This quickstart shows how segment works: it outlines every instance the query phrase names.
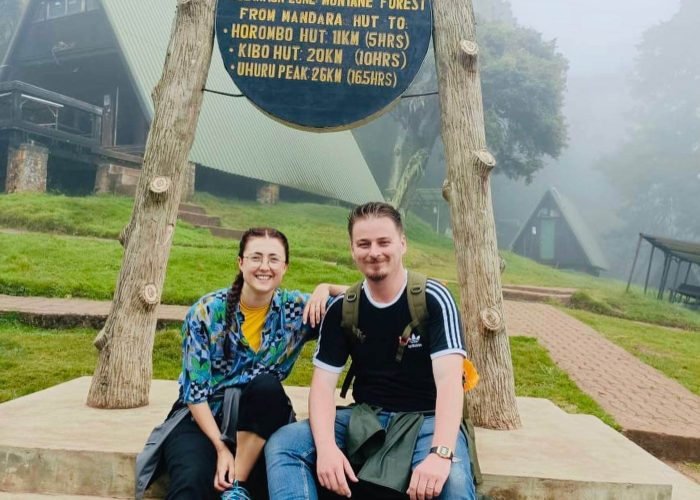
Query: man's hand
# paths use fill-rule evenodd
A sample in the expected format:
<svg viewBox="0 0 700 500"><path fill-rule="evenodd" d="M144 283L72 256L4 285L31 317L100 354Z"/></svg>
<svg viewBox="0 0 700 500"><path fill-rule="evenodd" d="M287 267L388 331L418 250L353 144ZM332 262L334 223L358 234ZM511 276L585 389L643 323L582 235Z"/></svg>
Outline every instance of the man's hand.
<svg viewBox="0 0 700 500"><path fill-rule="evenodd" d="M407 492L411 500L420 500L437 498L440 494L445 483L449 475L452 461L438 456L435 454L431 453L414 469Z"/></svg>
<svg viewBox="0 0 700 500"><path fill-rule="evenodd" d="M353 482L359 482L348 460L342 452L337 446L333 446L326 450L322 451L318 449L317 458L317 474L320 484L325 488L339 495L347 497L351 497L351 491L347 481L346 476Z"/></svg>
<svg viewBox="0 0 700 500"><path fill-rule="evenodd" d="M303 310L303 323L309 323L312 328L321 323L321 318L325 315L327 302L330 295L330 285L322 283L315 288Z"/></svg>
<svg viewBox="0 0 700 500"><path fill-rule="evenodd" d="M228 448L222 442L222 446L218 447L217 452L217 468L214 480L214 486L216 490L222 492L232 487L234 478L234 457Z"/></svg>

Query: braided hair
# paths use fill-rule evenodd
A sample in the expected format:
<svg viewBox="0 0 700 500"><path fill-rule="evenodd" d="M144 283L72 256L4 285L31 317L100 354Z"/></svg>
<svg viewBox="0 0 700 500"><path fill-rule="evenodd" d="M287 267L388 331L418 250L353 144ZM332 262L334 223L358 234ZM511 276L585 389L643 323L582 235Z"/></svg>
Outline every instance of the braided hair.
<svg viewBox="0 0 700 500"><path fill-rule="evenodd" d="M285 254L285 263L289 264L289 247L287 237L281 232L275 229L267 227L254 227L245 231L240 239L238 257L243 258L248 241L253 238L273 238L279 240L283 246ZM225 324L225 331L228 332L235 323L234 318L236 306L239 302L244 282L242 271L241 273L240 269L227 293L226 301ZM225 340L224 349L226 357L230 357L230 344L229 335L226 335Z"/></svg>

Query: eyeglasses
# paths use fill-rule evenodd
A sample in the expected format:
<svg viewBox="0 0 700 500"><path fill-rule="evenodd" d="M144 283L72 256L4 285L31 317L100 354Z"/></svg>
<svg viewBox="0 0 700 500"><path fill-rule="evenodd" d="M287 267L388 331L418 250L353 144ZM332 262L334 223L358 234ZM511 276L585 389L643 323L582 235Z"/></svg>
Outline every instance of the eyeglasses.
<svg viewBox="0 0 700 500"><path fill-rule="evenodd" d="M262 254L256 254L258 253L246 256L243 256L243 258L248 260L252 264L258 267L262 265L266 259L267 265L271 268L276 268L280 267L283 263L283 259L279 256L275 254L269 255L265 258Z"/></svg>

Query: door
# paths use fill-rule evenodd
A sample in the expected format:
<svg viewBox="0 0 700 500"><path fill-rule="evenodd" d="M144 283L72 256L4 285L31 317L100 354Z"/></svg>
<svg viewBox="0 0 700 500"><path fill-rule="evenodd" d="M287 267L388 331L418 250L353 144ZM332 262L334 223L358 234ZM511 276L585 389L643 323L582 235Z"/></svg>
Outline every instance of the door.
<svg viewBox="0 0 700 500"><path fill-rule="evenodd" d="M540 218L539 245L539 257L541 261L553 261L555 256L555 229L556 219L552 218Z"/></svg>

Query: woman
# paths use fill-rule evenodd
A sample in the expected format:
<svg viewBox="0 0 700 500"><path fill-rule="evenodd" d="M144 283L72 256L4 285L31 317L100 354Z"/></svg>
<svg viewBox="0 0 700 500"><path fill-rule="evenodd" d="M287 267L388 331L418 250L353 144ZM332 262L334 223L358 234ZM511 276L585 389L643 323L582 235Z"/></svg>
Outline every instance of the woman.
<svg viewBox="0 0 700 500"><path fill-rule="evenodd" d="M288 241L281 232L270 228L252 228L245 232L240 241L238 259L239 272L231 287L205 295L189 309L182 330L183 367L179 380L179 397L164 424L155 429L137 460L137 499L153 480L162 466L170 475L167 499L215 498L226 490L226 498L249 499L251 489L256 490L256 496L266 496L263 460L259 460L266 441L273 432L293 419L291 404L280 383L290 372L305 342L313 338L329 297L343 292L347 287L320 284L311 296L278 288L289 263Z"/></svg>

